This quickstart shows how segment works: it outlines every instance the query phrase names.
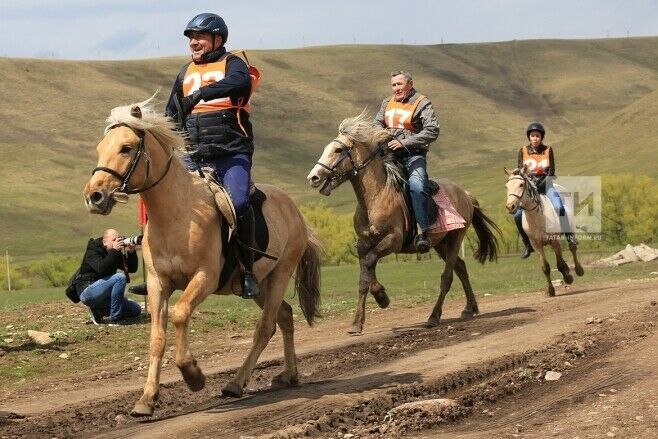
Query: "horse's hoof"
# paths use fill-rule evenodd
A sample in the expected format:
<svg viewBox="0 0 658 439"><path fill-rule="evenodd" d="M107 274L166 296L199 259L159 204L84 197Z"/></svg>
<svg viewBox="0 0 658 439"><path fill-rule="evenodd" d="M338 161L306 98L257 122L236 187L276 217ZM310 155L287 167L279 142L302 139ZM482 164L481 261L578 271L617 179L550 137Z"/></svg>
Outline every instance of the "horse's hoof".
<svg viewBox="0 0 658 439"><path fill-rule="evenodd" d="M584 274L584 270L581 265L577 265L575 268L575 271L578 276L583 276Z"/></svg>
<svg viewBox="0 0 658 439"><path fill-rule="evenodd" d="M548 297L554 297L555 295L555 290L552 286L547 290L546 295Z"/></svg>
<svg viewBox="0 0 658 439"><path fill-rule="evenodd" d="M562 278L564 278L565 283L569 285L573 283L573 276L569 274L570 275L566 275Z"/></svg>
<svg viewBox="0 0 658 439"><path fill-rule="evenodd" d="M221 393L222 397L231 397L238 398L242 397L243 393L243 388L238 383L234 382L231 382L225 386L222 390Z"/></svg>
<svg viewBox="0 0 658 439"><path fill-rule="evenodd" d="M201 370L196 364L196 360L192 363L185 366L179 367L183 376L185 382L190 390L194 392L200 391L204 388L206 379L205 376Z"/></svg>
<svg viewBox="0 0 658 439"><path fill-rule="evenodd" d="M433 328L438 326L440 321L440 319L434 316L431 316L427 321L425 325L428 328Z"/></svg>
<svg viewBox="0 0 658 439"><path fill-rule="evenodd" d="M155 408L151 405L144 403L138 401L130 413L131 416L135 417L139 417L152 416Z"/></svg>
<svg viewBox="0 0 658 439"><path fill-rule="evenodd" d="M386 292L385 293L384 291L373 294L373 296L376 302L380 308L384 309L388 307L390 303L390 300Z"/></svg>
<svg viewBox="0 0 658 439"><path fill-rule="evenodd" d="M356 336L361 335L362 333L362 326L355 324L347 331L349 335Z"/></svg>
<svg viewBox="0 0 658 439"><path fill-rule="evenodd" d="M463 310L461 313L461 319L465 319L464 320L473 318L474 317L474 313L473 311L469 311Z"/></svg>
<svg viewBox="0 0 658 439"><path fill-rule="evenodd" d="M290 376L287 372L283 372L273 377L273 378L271 383L272 387L287 387L296 386L300 383L297 376Z"/></svg>

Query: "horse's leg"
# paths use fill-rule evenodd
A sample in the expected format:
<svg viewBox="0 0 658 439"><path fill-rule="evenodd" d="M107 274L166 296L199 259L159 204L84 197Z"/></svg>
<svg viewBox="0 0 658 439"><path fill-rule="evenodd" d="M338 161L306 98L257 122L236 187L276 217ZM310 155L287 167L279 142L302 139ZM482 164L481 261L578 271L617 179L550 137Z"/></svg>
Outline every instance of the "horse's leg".
<svg viewBox="0 0 658 439"><path fill-rule="evenodd" d="M209 296L213 292L213 288L208 284L205 272L199 272L188 284L180 298L172 309L171 318L176 330L176 364L180 371L189 389L193 391L200 391L205 385L205 377L201 369L192 355L189 345L189 327L191 315L195 308Z"/></svg>
<svg viewBox="0 0 658 439"><path fill-rule="evenodd" d="M476 298L471 286L465 262L462 258L458 256L455 263L454 270L461 282L466 296L466 305L461 314L461 319L466 319L471 318L475 315L479 314L479 309Z"/></svg>
<svg viewBox="0 0 658 439"><path fill-rule="evenodd" d="M577 254L577 244L574 242L569 242L569 249L572 254L574 262L575 267L575 271L578 276L583 276L584 274L584 270L578 259Z"/></svg>
<svg viewBox="0 0 658 439"><path fill-rule="evenodd" d="M383 309L387 308L390 304L390 300L387 294L384 286L378 281L376 273L376 267L378 260L376 260L372 268L372 276L370 286L370 292L373 296L379 307Z"/></svg>
<svg viewBox="0 0 658 439"><path fill-rule="evenodd" d="M148 300L151 316L150 347L149 369L146 383L142 397L136 402L131 414L134 416L150 416L153 414L155 402L158 396L161 367L161 363L164 353L166 341L166 332L168 308L168 298L172 289L168 286L165 292L157 277L154 273L150 273L147 280Z"/></svg>
<svg viewBox="0 0 658 439"><path fill-rule="evenodd" d="M569 284L573 283L573 278L570 272L569 267L567 263L563 258L561 245L559 239L550 242L556 256L556 263L558 271L562 274L565 283Z"/></svg>
<svg viewBox="0 0 658 439"><path fill-rule="evenodd" d="M550 266L546 258L546 257L543 245L540 243L538 244L532 241L532 237L531 239L532 245L538 255L541 268L547 280L548 286L546 293L547 296L551 297L555 296L555 290L553 285L551 281Z"/></svg>
<svg viewBox="0 0 658 439"><path fill-rule="evenodd" d="M281 330L283 339L284 357L284 370L272 379L272 385L290 386L298 384L297 359L294 344L294 326L292 308L284 299L279 309L277 317L277 323Z"/></svg>
<svg viewBox="0 0 658 439"><path fill-rule="evenodd" d="M395 236L392 234L387 235L370 250L365 250L365 244L358 245L360 269L359 290L359 297L352 326L347 332L352 335L361 335L365 321L365 306L368 292L374 276L374 268L381 257L390 253Z"/></svg>
<svg viewBox="0 0 658 439"><path fill-rule="evenodd" d="M274 269L262 283L261 294L255 300L263 310L260 318L257 322L250 351L236 375L222 390L222 396L239 397L243 396L243 390L249 379L260 355L269 342L275 331L276 322L286 289L293 272L295 264L290 263L290 269L285 269L279 265ZM280 259L278 264L286 263Z"/></svg>
<svg viewBox="0 0 658 439"><path fill-rule="evenodd" d="M455 244L458 242L455 235L451 236L449 233L443 240L442 242L445 264L444 270L441 277L440 289L439 296L426 324L429 327L435 327L439 324L442 313L442 309L445 298L451 286L453 278L453 272L458 256L459 246Z"/></svg>

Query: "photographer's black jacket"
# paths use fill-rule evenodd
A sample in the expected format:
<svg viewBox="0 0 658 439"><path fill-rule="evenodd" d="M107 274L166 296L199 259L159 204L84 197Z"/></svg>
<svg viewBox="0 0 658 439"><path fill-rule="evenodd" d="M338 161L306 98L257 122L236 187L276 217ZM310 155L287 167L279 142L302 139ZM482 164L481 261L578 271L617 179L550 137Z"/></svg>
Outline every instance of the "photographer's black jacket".
<svg viewBox="0 0 658 439"><path fill-rule="evenodd" d="M124 253L113 249L108 251L103 244L102 238L98 238L89 240L80 269L80 281L94 282L104 277L115 274L117 270L127 269L128 273L133 273L137 271L138 265L138 260L136 252L128 253L124 257Z"/></svg>

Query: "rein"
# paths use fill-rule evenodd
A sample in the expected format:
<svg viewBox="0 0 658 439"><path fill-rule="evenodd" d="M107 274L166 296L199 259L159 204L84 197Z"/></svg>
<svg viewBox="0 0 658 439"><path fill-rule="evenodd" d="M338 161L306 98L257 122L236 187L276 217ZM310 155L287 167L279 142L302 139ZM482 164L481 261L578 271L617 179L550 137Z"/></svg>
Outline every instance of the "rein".
<svg viewBox="0 0 658 439"><path fill-rule="evenodd" d="M328 166L317 160L316 164L328 170L330 174L327 178L328 181L341 180L345 177L353 178L357 176L359 172L369 165L373 161L375 157L381 154L386 144L384 141L359 165L356 164L351 154L353 147L348 145L337 138L331 141L340 144L344 149L340 156L332 166ZM342 173L336 173L336 169L342 161L347 158L349 158L352 168Z"/></svg>
<svg viewBox="0 0 658 439"><path fill-rule="evenodd" d="M107 167L99 166L93 169L92 176L98 171L103 171L119 179L122 184L118 191L119 193L135 194L143 192L156 186L166 176L169 171L173 156L173 150L169 155L165 169L162 175L153 183L145 187L144 186L134 189L129 189L128 184L142 156L146 162L146 175L144 181L144 185L150 176L150 161L145 149L145 132L131 127L124 123L119 123L109 127L107 131L124 126L129 128L141 139L135 155L131 161L126 172L122 174L113 169ZM160 145L164 150L164 146Z"/></svg>

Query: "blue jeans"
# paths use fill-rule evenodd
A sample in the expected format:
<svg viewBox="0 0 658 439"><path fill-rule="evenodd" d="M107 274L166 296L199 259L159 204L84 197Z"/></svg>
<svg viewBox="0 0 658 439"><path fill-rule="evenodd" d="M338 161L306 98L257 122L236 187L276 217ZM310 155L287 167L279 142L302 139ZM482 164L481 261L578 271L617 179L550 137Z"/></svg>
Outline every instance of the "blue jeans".
<svg viewBox="0 0 658 439"><path fill-rule="evenodd" d="M215 177L220 184L222 184L227 191L233 203L238 217L241 217L249 207L250 174L252 163L251 156L247 154L239 153L214 160L210 159L200 159L198 166L205 167L211 167L214 171ZM183 159L188 169L193 170L197 169L197 165L188 155L184 155Z"/></svg>
<svg viewBox="0 0 658 439"><path fill-rule="evenodd" d="M124 294L126 283L126 276L122 271L118 273L99 279L84 289L80 295L80 300L92 310L104 316L109 316L110 321L115 321L123 318L138 317L141 313L141 306L137 303L125 298Z"/></svg>
<svg viewBox="0 0 658 439"><path fill-rule="evenodd" d="M427 204L429 201L429 197L426 191L428 177L426 167L426 156L412 156L403 158L404 165L407 172L411 198L416 219L422 231L426 231L429 227L429 222L427 216Z"/></svg>

